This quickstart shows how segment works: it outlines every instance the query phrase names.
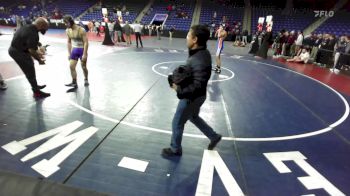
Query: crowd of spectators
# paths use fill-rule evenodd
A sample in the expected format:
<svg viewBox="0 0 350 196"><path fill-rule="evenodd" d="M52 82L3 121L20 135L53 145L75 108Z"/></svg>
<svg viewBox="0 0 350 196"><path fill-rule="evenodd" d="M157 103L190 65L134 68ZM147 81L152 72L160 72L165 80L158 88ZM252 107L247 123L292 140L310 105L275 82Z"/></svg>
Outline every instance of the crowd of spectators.
<svg viewBox="0 0 350 196"><path fill-rule="evenodd" d="M350 63L350 37L345 35L337 37L333 34L323 33L325 34L318 34L312 33L308 35L304 35L301 30L296 33L294 31L290 31L282 30L277 36L272 47L274 50L274 58L278 58L283 57L289 59L294 59L288 61L295 61L303 63L312 63L319 66L324 67L328 67L334 73L339 73L341 69L348 70Z"/></svg>
<svg viewBox="0 0 350 196"><path fill-rule="evenodd" d="M168 13L169 16L175 15L178 18L187 19L189 18L188 14L185 10L185 3L183 1L177 0L170 0L165 2L169 3L168 4L166 8L165 8Z"/></svg>

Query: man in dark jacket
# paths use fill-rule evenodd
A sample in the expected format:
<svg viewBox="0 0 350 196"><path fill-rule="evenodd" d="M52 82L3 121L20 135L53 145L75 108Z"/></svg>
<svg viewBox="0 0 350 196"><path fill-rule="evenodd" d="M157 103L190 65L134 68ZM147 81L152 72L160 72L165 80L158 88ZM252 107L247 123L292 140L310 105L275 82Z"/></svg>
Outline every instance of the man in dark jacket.
<svg viewBox="0 0 350 196"><path fill-rule="evenodd" d="M209 29L203 25L193 25L187 35L187 46L189 49L189 56L185 65L191 67L191 77L186 83L179 86L173 83L172 88L176 91L177 95L180 100L178 104L177 109L172 122L172 135L170 148L163 148L162 153L163 157L178 156L182 156L182 149L181 145L183 132L185 123L189 120L205 134L210 139L210 143L208 147L209 151L213 149L221 139L222 135L218 134L199 116L200 108L206 99L206 93L208 80L210 79L212 66L211 68L212 63L210 54L206 47L206 43L210 35Z"/></svg>
<svg viewBox="0 0 350 196"><path fill-rule="evenodd" d="M120 21L117 19L114 26L114 30L116 34L117 39L113 40L116 41L118 44L118 42L122 42L122 28L120 24Z"/></svg>
<svg viewBox="0 0 350 196"><path fill-rule="evenodd" d="M38 32L41 32L43 35L48 30L49 24L46 19L42 18L37 18L34 23L30 25L26 25L17 30L12 40L11 45L9 49L9 54L15 61L19 66L25 75L32 88L34 94L32 95L36 98L45 98L51 95L40 90L41 89L46 87L46 85L41 85L43 86L37 84L36 76L33 58L38 61L40 65L46 64L43 55L39 51L38 53L39 37Z"/></svg>

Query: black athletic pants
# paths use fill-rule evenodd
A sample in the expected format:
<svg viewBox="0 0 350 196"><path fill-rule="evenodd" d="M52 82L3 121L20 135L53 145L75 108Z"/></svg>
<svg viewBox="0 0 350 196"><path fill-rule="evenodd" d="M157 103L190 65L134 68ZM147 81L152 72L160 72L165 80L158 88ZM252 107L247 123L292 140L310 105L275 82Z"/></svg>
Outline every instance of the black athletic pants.
<svg viewBox="0 0 350 196"><path fill-rule="evenodd" d="M341 54L339 58L338 62L336 66L336 68L340 70L341 69L343 65L350 65L350 54Z"/></svg>
<svg viewBox="0 0 350 196"><path fill-rule="evenodd" d="M142 48L143 46L143 44L141 38L141 33L139 32L135 32L136 40L136 44L138 48L138 39L140 42Z"/></svg>
<svg viewBox="0 0 350 196"><path fill-rule="evenodd" d="M19 66L25 75L32 88L33 92L39 90L38 87L36 78L36 74L34 64L34 62L30 54L26 52L20 51L12 47L10 47L9 50L9 54L15 61Z"/></svg>

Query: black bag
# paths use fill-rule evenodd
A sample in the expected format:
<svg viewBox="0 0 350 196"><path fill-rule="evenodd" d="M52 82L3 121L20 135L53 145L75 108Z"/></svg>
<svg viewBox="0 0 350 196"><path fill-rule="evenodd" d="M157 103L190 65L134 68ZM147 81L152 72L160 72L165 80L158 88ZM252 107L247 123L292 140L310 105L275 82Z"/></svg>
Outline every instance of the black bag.
<svg viewBox="0 0 350 196"><path fill-rule="evenodd" d="M186 65L181 65L175 69L172 74L168 75L168 81L171 88L173 83L180 86L185 86L190 79L192 75L192 69L190 66Z"/></svg>

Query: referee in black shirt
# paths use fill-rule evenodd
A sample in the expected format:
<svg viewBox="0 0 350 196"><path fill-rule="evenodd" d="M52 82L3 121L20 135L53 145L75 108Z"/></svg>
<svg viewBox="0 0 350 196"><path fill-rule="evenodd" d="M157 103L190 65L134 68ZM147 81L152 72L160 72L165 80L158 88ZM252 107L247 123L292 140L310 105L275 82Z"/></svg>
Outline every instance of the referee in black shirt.
<svg viewBox="0 0 350 196"><path fill-rule="evenodd" d="M34 64L32 57L38 61L40 65L46 64L43 58L43 55L38 52L39 38L38 32L45 34L48 29L49 24L47 20L41 17L36 19L34 23L30 25L26 25L18 29L14 35L11 45L9 49L9 54L15 61L19 66L25 75L31 86L34 94L33 96L36 98L45 98L51 95L40 90L41 89L46 87L46 85L41 86L37 84L35 69Z"/></svg>

